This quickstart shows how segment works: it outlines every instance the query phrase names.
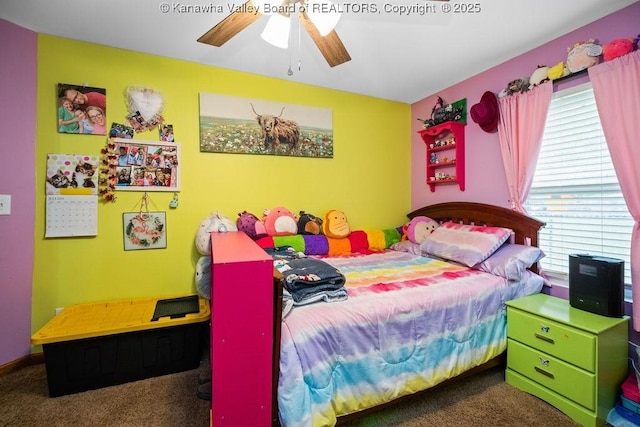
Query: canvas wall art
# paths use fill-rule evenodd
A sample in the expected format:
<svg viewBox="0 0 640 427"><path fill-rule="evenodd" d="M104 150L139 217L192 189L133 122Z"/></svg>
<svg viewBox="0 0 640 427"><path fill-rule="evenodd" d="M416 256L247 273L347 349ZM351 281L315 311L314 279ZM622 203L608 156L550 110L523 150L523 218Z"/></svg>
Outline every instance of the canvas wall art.
<svg viewBox="0 0 640 427"><path fill-rule="evenodd" d="M57 124L59 133L87 134L98 135L106 135L106 90L102 88L98 88L64 83L57 84L57 97L58 101L57 110Z"/></svg>
<svg viewBox="0 0 640 427"><path fill-rule="evenodd" d="M333 140L332 109L322 108L206 93L200 93L200 152L216 153L255 154L301 157L333 158Z"/></svg>

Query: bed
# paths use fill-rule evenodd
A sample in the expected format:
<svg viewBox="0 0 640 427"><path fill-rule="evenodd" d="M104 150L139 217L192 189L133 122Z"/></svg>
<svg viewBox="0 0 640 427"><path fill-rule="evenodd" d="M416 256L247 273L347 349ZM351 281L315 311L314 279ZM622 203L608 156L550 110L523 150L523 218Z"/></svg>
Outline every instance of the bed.
<svg viewBox="0 0 640 427"><path fill-rule="evenodd" d="M461 377L503 363L506 346L506 318L505 301L538 292L542 289L542 279L537 274L537 261L528 263L526 270L518 273L518 278L490 273L491 269L467 266L418 251L385 249L341 256L312 256L341 272L349 298L345 300L297 305L283 312L282 293L287 288L284 276L274 268L273 355L271 418L273 425L294 426L332 426ZM478 203L452 202L423 207L408 214L410 219L426 215L442 224L436 231L455 225L510 229L508 240L500 240L496 254L508 245L535 248L538 243L538 232L543 223L512 210ZM212 336L217 328L216 313L213 309ZM230 333L223 341L219 332L218 341L230 346ZM217 357L212 343L213 364ZM214 402L216 396L214 371Z"/></svg>

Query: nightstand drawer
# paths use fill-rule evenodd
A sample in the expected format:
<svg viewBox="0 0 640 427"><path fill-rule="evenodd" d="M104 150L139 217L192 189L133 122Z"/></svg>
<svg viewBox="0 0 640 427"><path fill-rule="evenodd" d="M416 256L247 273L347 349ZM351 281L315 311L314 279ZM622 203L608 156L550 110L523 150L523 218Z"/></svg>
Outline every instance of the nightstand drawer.
<svg viewBox="0 0 640 427"><path fill-rule="evenodd" d="M509 307L507 312L508 326L508 337L549 354L591 372L595 372L596 336L545 318L529 314Z"/></svg>
<svg viewBox="0 0 640 427"><path fill-rule="evenodd" d="M508 339L507 364L508 369L515 371L519 373L592 411L595 410L595 402L596 378L595 374L587 372L554 357L513 340Z"/></svg>

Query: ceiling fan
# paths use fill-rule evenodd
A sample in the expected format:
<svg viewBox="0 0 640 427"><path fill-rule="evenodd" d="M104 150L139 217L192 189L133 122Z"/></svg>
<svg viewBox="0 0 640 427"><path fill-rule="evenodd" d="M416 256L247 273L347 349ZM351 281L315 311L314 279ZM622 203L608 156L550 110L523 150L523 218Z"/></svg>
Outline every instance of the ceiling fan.
<svg viewBox="0 0 640 427"><path fill-rule="evenodd" d="M270 20L277 16L288 18L291 10L295 10L296 3L300 4L298 15L300 21L309 35L331 68L352 60L336 31L332 29L323 35L310 16L312 10L307 8L308 4L312 0L273 0L272 4L282 1L279 6L273 6L280 12L273 15ZM198 42L220 47L241 31L260 18L265 10L259 6L264 1L248 0L245 4L237 8L230 14L198 39Z"/></svg>

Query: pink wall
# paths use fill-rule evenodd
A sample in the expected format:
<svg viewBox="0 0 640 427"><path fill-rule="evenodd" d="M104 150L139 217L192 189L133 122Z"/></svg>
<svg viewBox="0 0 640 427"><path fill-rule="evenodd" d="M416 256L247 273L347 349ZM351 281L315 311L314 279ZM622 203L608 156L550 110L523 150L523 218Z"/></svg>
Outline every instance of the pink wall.
<svg viewBox="0 0 640 427"><path fill-rule="evenodd" d="M11 195L11 216L0 216L0 366L30 354L32 277L34 241L35 201L35 178L36 88L37 34L0 19L0 57L2 61L0 68L0 130L0 145L2 164L0 168L0 194Z"/></svg>
<svg viewBox="0 0 640 427"><path fill-rule="evenodd" d="M501 157L497 132L490 134L483 131L469 117L466 129L466 189L463 193L455 185L439 185L433 194L426 184L425 176L426 172L425 145L417 134L423 125L417 118L428 118L438 96L441 96L448 104L467 97L467 109L478 102L485 91L500 92L508 82L517 78L530 76L538 64L552 66L566 59L567 48L578 42L592 38L601 44L605 44L616 38L629 37L634 38L640 31L640 1L630 6L561 37L424 99L412 105L412 192L411 199L412 209L431 204L456 200L488 203L508 207L509 199ZM561 82L554 86L555 91L587 81L587 77L579 77L566 82Z"/></svg>

